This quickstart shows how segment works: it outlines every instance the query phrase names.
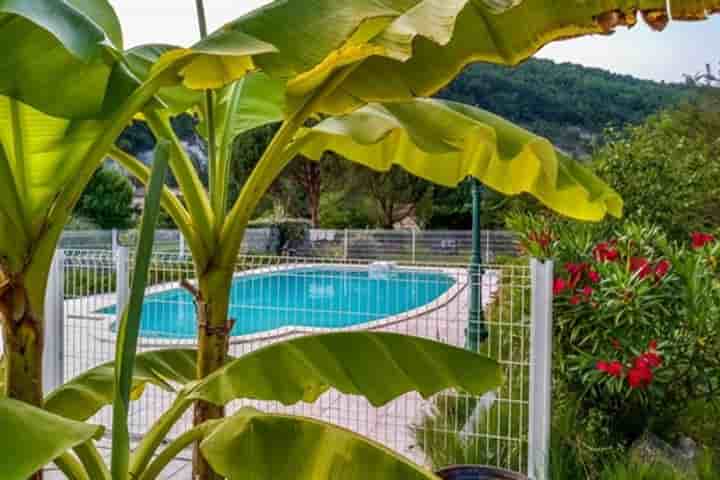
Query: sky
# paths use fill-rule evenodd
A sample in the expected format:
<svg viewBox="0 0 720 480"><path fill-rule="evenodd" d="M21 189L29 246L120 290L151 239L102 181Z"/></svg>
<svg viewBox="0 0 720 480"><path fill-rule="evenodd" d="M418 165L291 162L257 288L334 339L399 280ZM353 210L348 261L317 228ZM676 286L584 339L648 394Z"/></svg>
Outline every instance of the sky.
<svg viewBox="0 0 720 480"><path fill-rule="evenodd" d="M663 33L653 32L640 21L632 30L621 28L611 37L597 36L558 42L548 45L537 56L561 62L573 62L652 80L672 82L683 81L683 73L693 74L705 70L705 63L720 63L720 14L708 21L696 23L672 22ZM110 0L120 17L127 47L148 43L166 43L188 46L197 41L199 36L195 15L195 2L191 0ZM206 0L207 18L210 31L250 10L268 2L268 0Z"/></svg>

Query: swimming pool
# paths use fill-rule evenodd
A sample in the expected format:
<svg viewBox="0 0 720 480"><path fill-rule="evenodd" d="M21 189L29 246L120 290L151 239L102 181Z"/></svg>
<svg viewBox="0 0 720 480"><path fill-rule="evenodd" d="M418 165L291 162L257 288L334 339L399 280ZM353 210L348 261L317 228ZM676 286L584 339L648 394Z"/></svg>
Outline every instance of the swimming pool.
<svg viewBox="0 0 720 480"><path fill-rule="evenodd" d="M316 329L332 329L349 327L397 315L429 304L447 292L455 282L451 276L439 271L397 270L379 275L370 273L367 268L359 269L317 267L313 268L292 268L263 273L241 274L234 279L231 291L229 317L237 321L230 335L237 336L261 333L287 327L306 327ZM189 339L196 337L196 315L190 294L180 287L146 295L142 310L141 336L155 338ZM116 306L110 306L97 312L104 314L116 314Z"/></svg>

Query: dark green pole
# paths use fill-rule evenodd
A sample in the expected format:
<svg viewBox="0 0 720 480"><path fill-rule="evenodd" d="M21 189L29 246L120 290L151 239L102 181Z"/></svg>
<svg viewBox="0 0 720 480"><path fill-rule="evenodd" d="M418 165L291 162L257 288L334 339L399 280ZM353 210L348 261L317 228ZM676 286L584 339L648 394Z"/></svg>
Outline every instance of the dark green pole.
<svg viewBox="0 0 720 480"><path fill-rule="evenodd" d="M481 343L487 339L488 335L484 319L484 314L482 304L482 278L483 274L482 263L481 224L482 196L483 187L477 179L471 177L472 189L472 253L469 270L470 282L470 303L468 325L466 332L466 349L473 351L478 351Z"/></svg>

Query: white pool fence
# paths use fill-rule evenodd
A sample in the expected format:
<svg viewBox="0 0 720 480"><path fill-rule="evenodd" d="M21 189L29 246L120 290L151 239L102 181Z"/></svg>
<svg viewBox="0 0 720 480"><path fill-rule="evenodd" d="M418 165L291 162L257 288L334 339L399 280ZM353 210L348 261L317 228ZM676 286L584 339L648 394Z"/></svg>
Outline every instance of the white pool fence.
<svg viewBox="0 0 720 480"><path fill-rule="evenodd" d="M478 399L453 390L425 400L412 392L376 409L363 399L330 390L315 403L285 407L275 402L235 402L230 409L249 404L270 411L280 411L317 418L342 426L369 437L420 463L433 467L459 463L484 463L527 473L536 479L546 479L550 424L552 289L552 264L533 261L529 264L520 261L481 265L483 274L473 277L465 263L436 263L407 260L384 265L400 275L403 282L398 301L374 302L383 286L383 277L362 276L366 284L356 284L347 291L336 283L323 284L323 272L367 271L378 262L337 258L246 256L238 259L236 274L239 281L252 277L231 300L231 313L274 308L272 315L264 311L262 328L246 328L231 340L231 355L239 356L276 341L322 331L321 325L293 327L296 318L307 318L307 312L347 319L350 326L360 317L365 322L345 329L388 331L429 338L465 349L472 289L481 293L484 321L489 335L479 351L497 360L505 369L505 384L497 391ZM50 278L47 307L46 390L99 364L113 360L115 347L113 329L115 314L106 308L127 302L133 260L126 247L117 247L115 254L108 250L58 250ZM178 289L180 279L194 280L192 261L176 254L155 253L152 261L146 304L153 303L156 311L167 312L170 320L193 309L190 296ZM129 421L132 434L142 436L173 400L171 394L149 386L143 397L132 404ZM306 275L312 270L313 281L301 283L304 292L266 291L274 285L265 281L274 272L292 277ZM140 341L140 351L193 345L193 338L175 339L146 333ZM110 427L111 413L105 408L92 420ZM292 293L293 302L266 304L268 298L280 298ZM170 435L176 435L188 427L191 418L184 418ZM421 304L406 303L407 298L419 295ZM421 295L430 288L433 298L428 300ZM446 282L439 287L431 282Z"/></svg>
<svg viewBox="0 0 720 480"><path fill-rule="evenodd" d="M286 254L302 257L385 260L401 260L408 263L439 262L464 263L469 262L472 248L472 232L467 230L386 230L352 229L339 230L307 228L296 234L296 238L285 239L277 227L263 228L249 228L246 232L242 248L244 255L275 255ZM111 250L116 253L118 247L123 246L134 248L137 241L137 231L101 230L64 231L60 244L61 248L69 250ZM518 250L517 238L513 233L500 230L482 230L481 235L481 247L483 263L492 263L501 257L517 255ZM188 253L183 239L178 230L157 230L154 249L159 252L174 253L183 256Z"/></svg>

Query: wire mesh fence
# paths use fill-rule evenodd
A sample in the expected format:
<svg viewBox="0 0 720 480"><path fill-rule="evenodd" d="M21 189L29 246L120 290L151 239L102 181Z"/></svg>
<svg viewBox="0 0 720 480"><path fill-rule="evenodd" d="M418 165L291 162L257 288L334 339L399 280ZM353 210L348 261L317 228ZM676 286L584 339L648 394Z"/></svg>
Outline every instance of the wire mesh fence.
<svg viewBox="0 0 720 480"><path fill-rule="evenodd" d="M238 259L231 295L229 316L237 321L231 334L230 353L237 357L275 342L313 333L349 330L387 331L428 338L463 348L466 342L472 280L466 265L447 262L441 263L402 261L393 263L337 258L243 256ZM405 395L377 409L363 399L330 390L316 402L286 407L274 402L233 402L229 411L248 404L264 410L297 414L325 420L369 437L419 463L437 467L458 463L482 463L527 472L530 375L530 271L527 264L487 264L474 284L481 286L483 320L490 334L479 350L503 364L507 382L497 391L479 398L450 390L425 401L415 393ZM64 376L67 380L98 364L113 360L118 303L122 304L125 275L121 272L123 259L107 251L68 251L64 254ZM157 253L153 256L144 306L139 351L195 345L195 309L191 295L180 287L180 280L196 278L191 259L173 254ZM170 405L174 395L150 386L140 400L132 403L129 421L132 434L141 437ZM172 436L186 430L191 420L188 415L171 431ZM107 408L93 420L109 426L112 418Z"/></svg>
<svg viewBox="0 0 720 480"><path fill-rule="evenodd" d="M408 263L442 262L447 263L466 263L470 261L472 249L472 231L451 231L377 230L363 229L355 230L301 229L288 236L277 227L268 228L251 228L246 231L242 247L243 255L287 255L301 257L402 261ZM138 231L89 231L65 231L59 246L64 249L106 249L115 251L119 246L136 247ZM506 231L484 230L480 232L482 261L486 263L496 262L498 258L517 255L518 243L514 234ZM183 257L187 252L181 234L175 230L157 230L154 247L157 253L176 253Z"/></svg>

